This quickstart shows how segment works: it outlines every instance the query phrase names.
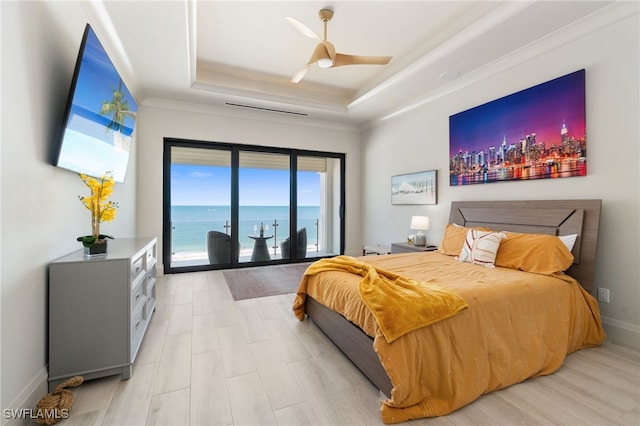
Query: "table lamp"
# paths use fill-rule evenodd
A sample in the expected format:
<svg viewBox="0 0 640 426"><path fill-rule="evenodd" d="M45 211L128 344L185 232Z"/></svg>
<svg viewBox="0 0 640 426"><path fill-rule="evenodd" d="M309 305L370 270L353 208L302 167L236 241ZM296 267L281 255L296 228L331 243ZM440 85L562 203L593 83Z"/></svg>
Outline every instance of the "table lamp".
<svg viewBox="0 0 640 426"><path fill-rule="evenodd" d="M414 241L414 245L419 246L426 246L426 235L421 231L429 229L429 218L425 216L412 216L410 228L418 231L415 237Z"/></svg>

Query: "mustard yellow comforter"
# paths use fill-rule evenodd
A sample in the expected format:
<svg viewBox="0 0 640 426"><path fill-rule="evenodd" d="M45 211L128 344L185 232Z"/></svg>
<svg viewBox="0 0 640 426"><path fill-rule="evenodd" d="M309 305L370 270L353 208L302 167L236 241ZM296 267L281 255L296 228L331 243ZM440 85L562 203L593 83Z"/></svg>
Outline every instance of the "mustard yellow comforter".
<svg viewBox="0 0 640 426"><path fill-rule="evenodd" d="M468 307L465 301L453 291L437 286L431 285L427 282L421 282L378 268L349 256L339 256L332 258L322 259L309 266L304 275L308 277L325 271L341 271L356 274L362 277L358 286L358 290L362 300L375 319L379 329L389 344L409 332L447 318L456 314ZM293 309L298 319L304 320L304 287L307 281L303 281L302 286L294 303Z"/></svg>
<svg viewBox="0 0 640 426"><path fill-rule="evenodd" d="M483 394L520 382L528 378L552 373L560 368L566 355L582 348L599 345L604 339L597 302L572 278L566 275L545 276L499 267L492 269L457 261L452 257L433 252L355 258L373 265L377 270L449 290L463 299L469 307L430 325L409 332L388 343L375 317L362 299L359 288L364 276L335 268L322 272L312 269L303 277L293 307L299 314L303 312L306 295L344 316L374 338L373 345L393 385L390 398L382 402L381 415L384 423L397 423L416 418L445 415L473 401Z"/></svg>

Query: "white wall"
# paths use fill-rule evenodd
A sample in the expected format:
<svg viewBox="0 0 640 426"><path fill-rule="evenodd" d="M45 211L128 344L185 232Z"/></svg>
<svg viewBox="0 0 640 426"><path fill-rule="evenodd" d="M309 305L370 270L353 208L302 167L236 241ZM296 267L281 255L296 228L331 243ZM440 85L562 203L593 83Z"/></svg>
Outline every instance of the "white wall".
<svg viewBox="0 0 640 426"><path fill-rule="evenodd" d="M162 140L164 136L342 152L347 156L347 254L359 254L361 241L370 243L400 241L409 233L408 225L411 215L421 211L432 217L433 229L428 235L430 241L438 241L447 218L450 201L459 199L600 198L604 200L596 283L611 289L611 304L601 306L611 335L636 344L639 327L639 215L638 88L638 15L632 20L626 20L576 42L563 45L513 68L503 70L442 100L426 104L422 108L377 125L362 134L363 147L359 151L359 135L350 128L254 114L239 116L216 110L202 110L182 105L177 109L151 103L141 106L136 139L137 155L129 166L125 185L117 185L112 198L121 204L117 219L102 228L117 237L161 235L162 205ZM60 122L81 37L86 21L92 24L103 44L110 42L83 2L0 2L1 37L0 242L0 402L3 409L31 406L46 392L47 334L47 263L79 248L75 236L87 234L89 215L76 198L86 190L75 174L50 166L49 151ZM587 69L589 177L453 188L447 187L448 115L583 67ZM440 170L439 204L435 206L390 206L390 175L430 169Z"/></svg>
<svg viewBox="0 0 640 426"><path fill-rule="evenodd" d="M472 82L474 76L464 76L451 84L449 95L425 103L417 109L377 123L362 134L363 211L376 213L364 215L363 230L364 242L371 244L403 241L409 233L410 216L423 213L431 218L432 229L426 234L430 244L438 244L448 219L450 203L455 200L557 199L597 198L603 201L597 260L595 286L610 288L610 303L600 303L606 331L611 339L636 348L640 348L640 275L639 270L640 200L639 107L639 26L636 2L635 14L619 22L609 23L601 17L592 17L593 21L583 23L584 28L600 28L573 41L556 43L552 49L531 46L518 54L525 60L507 68L497 63L486 77ZM448 181L448 119L451 115L582 68L586 70L588 176L572 178L450 187ZM438 204L434 206L391 206L389 196L391 175L438 169ZM566 34L557 34L551 39L566 40ZM515 63L514 58L506 58L502 63Z"/></svg>
<svg viewBox="0 0 640 426"><path fill-rule="evenodd" d="M138 131L138 195L138 228L140 236L158 236L161 260L162 234L162 180L163 137L171 137L204 141L233 143L346 153L346 217L345 254L361 254L360 237L360 158L359 135L352 127L320 122L298 117L289 118L276 113L244 111L238 112L237 108L206 107L176 103L149 101L141 108Z"/></svg>
<svg viewBox="0 0 640 426"><path fill-rule="evenodd" d="M51 166L50 151L60 126L75 62L85 24L90 21L80 4L68 2L47 3L35 2L0 2L1 19L2 101L1 108L0 183L1 205L0 221L1 377L1 408L19 409L25 401L32 407L47 391L47 266L50 261L81 248L75 237L90 233L90 214L79 202L78 195L87 195L88 191L76 174ZM114 222L103 225L102 230L117 237L135 236L135 156L129 167L125 184L116 185L112 199L120 202L120 210Z"/></svg>

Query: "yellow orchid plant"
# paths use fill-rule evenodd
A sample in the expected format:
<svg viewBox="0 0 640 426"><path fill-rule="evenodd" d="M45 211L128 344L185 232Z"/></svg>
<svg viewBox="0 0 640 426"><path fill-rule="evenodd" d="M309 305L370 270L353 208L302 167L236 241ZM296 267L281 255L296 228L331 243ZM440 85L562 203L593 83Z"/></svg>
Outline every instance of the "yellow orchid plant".
<svg viewBox="0 0 640 426"><path fill-rule="evenodd" d="M90 190L91 196L78 196L80 201L91 213L91 225L92 235L82 237L78 237L78 241L81 241L85 247L92 247L96 242L105 238L113 238L111 236L100 234L100 223L112 221L116 216L118 203L113 201L108 201L109 196L112 194L115 182L112 174L108 172L99 178L95 178L82 174L79 175L81 179Z"/></svg>

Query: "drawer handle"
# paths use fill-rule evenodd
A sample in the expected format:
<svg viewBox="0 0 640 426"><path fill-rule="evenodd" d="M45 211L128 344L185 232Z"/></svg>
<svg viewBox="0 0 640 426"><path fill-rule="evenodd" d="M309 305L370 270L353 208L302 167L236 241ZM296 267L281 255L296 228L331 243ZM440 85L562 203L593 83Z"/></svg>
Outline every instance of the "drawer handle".
<svg viewBox="0 0 640 426"><path fill-rule="evenodd" d="M138 320L135 325L136 330L137 329L140 323L140 320Z"/></svg>
<svg viewBox="0 0 640 426"><path fill-rule="evenodd" d="M139 293L137 293L136 296L136 301L139 299L141 294Z"/></svg>
<svg viewBox="0 0 640 426"><path fill-rule="evenodd" d="M137 265L135 269L135 272L138 272L139 271L141 267L138 265Z"/></svg>

